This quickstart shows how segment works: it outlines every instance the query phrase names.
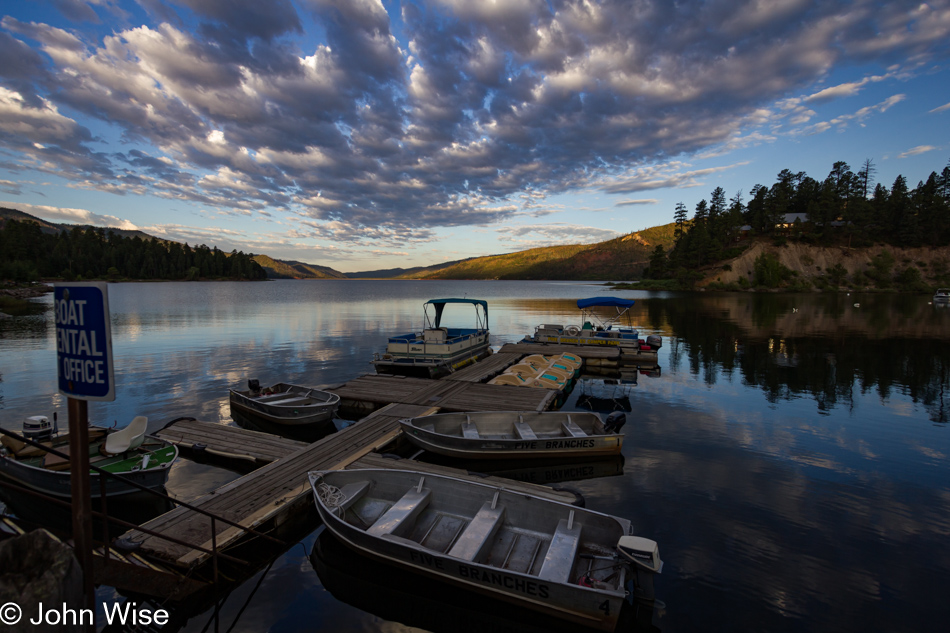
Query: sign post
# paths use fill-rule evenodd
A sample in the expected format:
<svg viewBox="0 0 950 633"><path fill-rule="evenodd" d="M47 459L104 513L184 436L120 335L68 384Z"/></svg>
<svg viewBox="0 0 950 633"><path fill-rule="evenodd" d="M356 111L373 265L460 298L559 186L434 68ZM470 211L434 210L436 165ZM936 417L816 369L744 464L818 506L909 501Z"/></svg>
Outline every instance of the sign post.
<svg viewBox="0 0 950 633"><path fill-rule="evenodd" d="M105 282L54 284L54 303L59 391L68 398L70 471L71 492L73 513L73 536L75 551L83 571L86 607L95 611L93 577L91 499L89 467L88 418L88 401L111 401L115 398L108 288Z"/></svg>

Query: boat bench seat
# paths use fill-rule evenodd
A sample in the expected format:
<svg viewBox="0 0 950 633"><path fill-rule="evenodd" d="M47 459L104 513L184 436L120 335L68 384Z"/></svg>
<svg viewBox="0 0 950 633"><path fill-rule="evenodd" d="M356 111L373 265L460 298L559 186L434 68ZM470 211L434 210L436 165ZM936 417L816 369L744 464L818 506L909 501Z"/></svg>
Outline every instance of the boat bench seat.
<svg viewBox="0 0 950 633"><path fill-rule="evenodd" d="M369 489L370 485L370 481L361 481L347 484L343 486L339 489L341 494L345 496L345 499L335 507L344 511L350 507L364 495Z"/></svg>
<svg viewBox="0 0 950 633"><path fill-rule="evenodd" d="M528 424L521 420L518 420L514 425L515 432L520 439L525 440L538 440L537 436Z"/></svg>
<svg viewBox="0 0 950 633"><path fill-rule="evenodd" d="M285 405L305 403L309 401L309 398L300 396L295 396L287 399L271 401L267 402L267 404L272 405L287 406Z"/></svg>
<svg viewBox="0 0 950 633"><path fill-rule="evenodd" d="M572 437L587 437L587 433L568 417L566 421L562 423L562 427L566 434Z"/></svg>
<svg viewBox="0 0 950 633"><path fill-rule="evenodd" d="M579 544L581 532L581 527L578 523L568 529L568 519L561 519L551 541L538 575L539 579L553 582L564 583L568 582L570 574L574 564Z"/></svg>
<svg viewBox="0 0 950 633"><path fill-rule="evenodd" d="M463 423L462 422L461 427L462 433L464 438L469 439L479 439L480 436L477 429L475 425L469 421L467 421Z"/></svg>
<svg viewBox="0 0 950 633"><path fill-rule="evenodd" d="M418 516L426 507L430 500L431 490L424 488L420 491L414 487L386 511L366 530L368 534L379 537L385 534L393 534L403 525L411 525Z"/></svg>
<svg viewBox="0 0 950 633"><path fill-rule="evenodd" d="M477 561L483 552L492 545L492 540L501 524L505 509L503 505L492 508L491 502L486 502L472 519L448 552L449 556L470 561Z"/></svg>
<svg viewBox="0 0 950 633"><path fill-rule="evenodd" d="M252 402L265 402L269 403L275 400L279 400L287 397L292 394L288 391L284 392L280 392L256 397L251 397Z"/></svg>

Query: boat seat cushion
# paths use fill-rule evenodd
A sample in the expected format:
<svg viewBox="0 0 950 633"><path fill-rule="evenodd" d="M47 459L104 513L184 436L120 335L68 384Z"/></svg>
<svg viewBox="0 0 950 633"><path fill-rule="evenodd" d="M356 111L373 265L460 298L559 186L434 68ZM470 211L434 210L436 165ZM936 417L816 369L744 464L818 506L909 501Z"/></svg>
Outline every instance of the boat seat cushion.
<svg viewBox="0 0 950 633"><path fill-rule="evenodd" d="M528 424L520 420L514 423L515 432L520 439L525 440L536 440L537 436Z"/></svg>
<svg viewBox="0 0 950 633"><path fill-rule="evenodd" d="M479 558L486 549L491 547L492 541L500 526L504 515L504 506L497 506L493 509L490 502L486 502L469 523L449 551L447 555L466 560L478 562Z"/></svg>
<svg viewBox="0 0 950 633"><path fill-rule="evenodd" d="M106 454L115 454L122 453L139 447L143 442L145 433L147 429L148 418L144 416L136 416L129 425L124 428L109 434L101 449Z"/></svg>
<svg viewBox="0 0 950 633"><path fill-rule="evenodd" d="M576 523L568 530L568 519L561 519L555 532L538 575L539 579L561 583L568 582L575 560L580 540L581 526Z"/></svg>
<svg viewBox="0 0 950 633"><path fill-rule="evenodd" d="M400 530L401 526L411 526L415 519L427 506L430 500L431 491L425 487L420 491L414 488L402 496L398 501L379 517L367 531L368 534L379 537L385 534L395 534L399 536L396 531L403 531L408 528Z"/></svg>

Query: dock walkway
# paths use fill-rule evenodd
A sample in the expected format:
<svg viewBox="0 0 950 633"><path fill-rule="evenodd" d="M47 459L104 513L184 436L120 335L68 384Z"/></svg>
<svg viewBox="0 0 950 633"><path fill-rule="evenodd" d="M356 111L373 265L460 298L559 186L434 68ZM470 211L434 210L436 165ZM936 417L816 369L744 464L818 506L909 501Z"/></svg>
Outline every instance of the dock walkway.
<svg viewBox="0 0 950 633"><path fill-rule="evenodd" d="M308 443L266 433L221 424L202 422L192 418L180 418L171 422L155 434L159 438L186 449L195 449L200 448L209 454L224 458L247 461L261 465L275 461L307 446Z"/></svg>
<svg viewBox="0 0 950 633"><path fill-rule="evenodd" d="M455 412L496 410L500 407L507 409L528 411L533 410L542 411L552 406L558 391L546 389L530 389L516 386L496 385L447 379L437 380L386 375L365 375L328 390L340 395L342 401L377 404L397 403L427 406L438 406L443 412Z"/></svg>
<svg viewBox="0 0 950 633"><path fill-rule="evenodd" d="M399 432L397 420L431 413L432 407L393 404L383 408L361 421L260 468L217 489L193 502L195 506L250 528L256 529L282 517L299 503L310 503L310 490L306 475L309 470L340 469L362 456L390 442ZM144 523L141 527L211 550L212 546L211 520L182 506ZM209 559L210 555L133 529L121 537L139 544L138 554L186 570L192 568ZM244 534L243 530L216 522L216 546L219 550L241 539Z"/></svg>

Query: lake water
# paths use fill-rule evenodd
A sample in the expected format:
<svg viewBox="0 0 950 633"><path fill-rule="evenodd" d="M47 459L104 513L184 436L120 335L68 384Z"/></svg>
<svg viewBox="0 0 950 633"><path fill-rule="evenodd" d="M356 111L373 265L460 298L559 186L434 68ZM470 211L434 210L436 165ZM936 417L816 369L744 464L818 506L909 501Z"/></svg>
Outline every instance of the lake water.
<svg viewBox="0 0 950 633"><path fill-rule="evenodd" d="M631 317L642 335L661 334L660 372L625 374L625 381L589 377L579 382L564 406L574 409L593 402L604 411L629 405L623 460L540 469L512 468L511 477L564 484L582 493L589 508L630 518L638 533L657 540L665 566L655 592L666 605L630 626L660 631L930 631L944 627L950 615L950 410L950 310L930 306L928 297L901 295L790 295L611 292L600 286L573 282L278 281L263 283L169 283L109 285L117 398L113 403L89 403L90 418L97 423L125 425L134 415L147 415L152 431L179 415L230 424L227 388L243 387L248 379L331 386L373 371L369 362L391 334L421 328L424 301L454 295L488 300L493 346L519 340L539 323L579 323L576 299L609 294L638 300ZM376 568L314 532L236 589L220 606L221 631L401 631L408 625L434 630L525 631L539 625L516 609L483 604L466 595L446 594L413 576ZM65 427L65 400L56 391L54 328L51 314L0 321L0 425L18 429L23 416L59 412ZM238 474L182 459L173 469L167 490L175 497L192 499ZM212 607L206 604L177 620L174 630L201 632L210 622ZM475 317L464 311L449 324L468 325ZM493 611L487 622L476 614Z"/></svg>

